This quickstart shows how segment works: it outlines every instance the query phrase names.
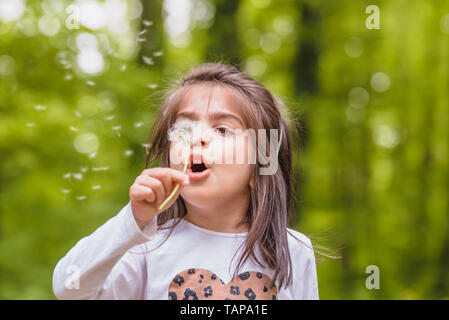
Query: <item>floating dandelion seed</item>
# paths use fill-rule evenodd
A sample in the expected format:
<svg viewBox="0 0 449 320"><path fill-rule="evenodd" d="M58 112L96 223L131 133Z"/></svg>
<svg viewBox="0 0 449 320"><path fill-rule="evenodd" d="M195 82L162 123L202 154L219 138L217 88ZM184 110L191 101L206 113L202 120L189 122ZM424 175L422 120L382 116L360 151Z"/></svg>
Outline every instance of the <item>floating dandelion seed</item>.
<svg viewBox="0 0 449 320"><path fill-rule="evenodd" d="M143 126L143 122L136 122L134 125L135 128L142 127Z"/></svg>
<svg viewBox="0 0 449 320"><path fill-rule="evenodd" d="M80 201L87 199L86 198L86 196L84 195L80 195L82 196L77 196L76 199Z"/></svg>
<svg viewBox="0 0 449 320"><path fill-rule="evenodd" d="M96 85L94 81L88 80L87 79L86 84L90 86L95 86Z"/></svg>
<svg viewBox="0 0 449 320"><path fill-rule="evenodd" d="M113 115L109 115L111 116L107 116L104 118L107 122L108 121L115 119L115 116Z"/></svg>
<svg viewBox="0 0 449 320"><path fill-rule="evenodd" d="M62 59L58 62L60 62L64 69L68 69L72 68L72 65L68 60Z"/></svg>
<svg viewBox="0 0 449 320"><path fill-rule="evenodd" d="M69 179L71 177L71 173L70 172L65 174L61 177L64 179Z"/></svg>
<svg viewBox="0 0 449 320"><path fill-rule="evenodd" d="M101 171L105 171L109 170L109 169L108 165L107 167L94 167L93 166L92 171L96 172Z"/></svg>
<svg viewBox="0 0 449 320"><path fill-rule="evenodd" d="M73 75L69 74L67 74L64 76L64 80L67 81L69 81L73 79Z"/></svg>
<svg viewBox="0 0 449 320"><path fill-rule="evenodd" d="M143 35L148 32L147 31L146 29L142 29L144 30L140 31L138 35Z"/></svg>
<svg viewBox="0 0 449 320"><path fill-rule="evenodd" d="M144 20L143 19L143 24L147 27L151 26L152 24L153 26L153 22L152 21Z"/></svg>
<svg viewBox="0 0 449 320"><path fill-rule="evenodd" d="M83 175L80 173L73 173L73 175L72 175L75 179L80 180L84 179L83 178Z"/></svg>
<svg viewBox="0 0 449 320"><path fill-rule="evenodd" d="M26 123L26 126L32 128L30 127L35 127L35 123L33 122L29 122L31 123Z"/></svg>
<svg viewBox="0 0 449 320"><path fill-rule="evenodd" d="M161 51L156 51L158 52L154 52L153 55L153 56L158 57L163 55L163 52Z"/></svg>
<svg viewBox="0 0 449 320"><path fill-rule="evenodd" d="M116 131L116 132L118 136L119 137L120 137L120 133L121 127L120 125L118 126L114 126L113 125L112 130Z"/></svg>
<svg viewBox="0 0 449 320"><path fill-rule="evenodd" d="M144 37L142 37L140 38L138 37L136 41L139 42L145 42L148 40Z"/></svg>
<svg viewBox="0 0 449 320"><path fill-rule="evenodd" d="M40 111L42 111L48 109L44 106L40 105L36 105L35 107L34 105L34 109Z"/></svg>
<svg viewBox="0 0 449 320"><path fill-rule="evenodd" d="M120 68L121 71L125 71L127 68L127 66L126 65L122 65Z"/></svg>
<svg viewBox="0 0 449 320"><path fill-rule="evenodd" d="M69 126L69 130L74 131L72 132L77 132L78 130L78 129L72 126Z"/></svg>
<svg viewBox="0 0 449 320"><path fill-rule="evenodd" d="M88 156L89 159L91 159L95 157L96 157L97 153L95 151L94 153L90 153Z"/></svg>
<svg viewBox="0 0 449 320"><path fill-rule="evenodd" d="M126 150L125 152L125 156L129 157L130 156L135 152L132 150Z"/></svg>
<svg viewBox="0 0 449 320"><path fill-rule="evenodd" d="M148 84L147 87L151 89L155 89L159 86L156 84Z"/></svg>
<svg viewBox="0 0 449 320"><path fill-rule="evenodd" d="M61 189L61 191L64 195L64 200L66 200L66 198L67 194L71 193L71 190L69 189Z"/></svg>
<svg viewBox="0 0 449 320"><path fill-rule="evenodd" d="M95 185L91 186L92 191L93 190L96 190L101 189L101 185Z"/></svg>
<svg viewBox="0 0 449 320"><path fill-rule="evenodd" d="M87 172L88 171L88 167L80 167L80 171L83 173Z"/></svg>
<svg viewBox="0 0 449 320"><path fill-rule="evenodd" d="M153 59L149 57L143 56L142 58L145 64L151 65L155 64L154 63Z"/></svg>
<svg viewBox="0 0 449 320"><path fill-rule="evenodd" d="M145 152L148 156L149 152L149 150L151 146L151 142L150 144L142 144L142 148L143 147L145 148Z"/></svg>
<svg viewBox="0 0 449 320"><path fill-rule="evenodd" d="M82 117L81 113L77 110L74 111L76 117L81 118Z"/></svg>

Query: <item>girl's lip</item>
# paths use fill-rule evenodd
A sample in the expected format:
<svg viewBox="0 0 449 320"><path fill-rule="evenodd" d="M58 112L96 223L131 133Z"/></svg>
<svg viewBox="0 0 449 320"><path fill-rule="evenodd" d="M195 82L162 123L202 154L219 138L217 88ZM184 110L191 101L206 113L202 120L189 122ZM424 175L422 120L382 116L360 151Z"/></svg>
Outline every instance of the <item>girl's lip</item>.
<svg viewBox="0 0 449 320"><path fill-rule="evenodd" d="M198 180L203 178L207 176L211 171L211 169L207 168L207 169L201 172L194 172L190 169L192 168L188 168L186 172L190 179Z"/></svg>

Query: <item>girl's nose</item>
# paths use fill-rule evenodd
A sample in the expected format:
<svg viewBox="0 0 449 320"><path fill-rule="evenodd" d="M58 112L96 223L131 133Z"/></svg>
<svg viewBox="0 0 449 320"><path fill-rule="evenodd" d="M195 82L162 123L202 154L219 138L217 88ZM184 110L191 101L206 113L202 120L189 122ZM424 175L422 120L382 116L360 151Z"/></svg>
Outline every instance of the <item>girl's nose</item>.
<svg viewBox="0 0 449 320"><path fill-rule="evenodd" d="M199 128L194 132L193 137L193 146L199 146L204 147L208 145L210 141L210 135L207 129L203 128Z"/></svg>

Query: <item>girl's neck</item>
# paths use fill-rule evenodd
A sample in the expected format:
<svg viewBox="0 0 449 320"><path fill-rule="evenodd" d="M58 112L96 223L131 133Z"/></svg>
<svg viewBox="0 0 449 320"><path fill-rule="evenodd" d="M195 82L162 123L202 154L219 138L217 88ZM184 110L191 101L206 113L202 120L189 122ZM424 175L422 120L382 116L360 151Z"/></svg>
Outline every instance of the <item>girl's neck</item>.
<svg viewBox="0 0 449 320"><path fill-rule="evenodd" d="M247 212L250 200L250 193L241 195L239 198L228 199L224 201L219 201L208 207L198 207L186 202L187 213L184 217L185 220L205 229L217 232L230 233L240 233L249 232L247 223L242 224L242 222L247 220Z"/></svg>

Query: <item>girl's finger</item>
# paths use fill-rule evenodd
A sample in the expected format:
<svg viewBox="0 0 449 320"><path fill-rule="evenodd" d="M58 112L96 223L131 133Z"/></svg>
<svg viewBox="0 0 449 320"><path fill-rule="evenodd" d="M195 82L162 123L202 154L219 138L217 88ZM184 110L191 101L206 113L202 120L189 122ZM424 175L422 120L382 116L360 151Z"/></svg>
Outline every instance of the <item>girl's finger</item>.
<svg viewBox="0 0 449 320"><path fill-rule="evenodd" d="M167 168L157 167L159 168L154 168L143 170L146 175L152 176L157 178L166 177L168 176L171 180L173 185L173 187L175 183L179 183L184 186L184 185L188 184L189 180L189 176L187 174L183 174L182 171L176 170L171 168ZM172 188L170 188L171 192Z"/></svg>
<svg viewBox="0 0 449 320"><path fill-rule="evenodd" d="M141 175L137 180L138 183L142 185L146 186L152 189L156 196L156 203L158 203L164 201L166 192L164 186L164 185L160 180L149 176Z"/></svg>
<svg viewBox="0 0 449 320"><path fill-rule="evenodd" d="M169 175L165 174L153 174L153 176L152 177L157 179L161 181L163 183L165 192L165 196L163 197L167 197L173 188L173 185L172 180Z"/></svg>
<svg viewBox="0 0 449 320"><path fill-rule="evenodd" d="M131 187L130 196L131 200L136 201L143 201L145 200L149 202L153 202L156 198L155 194L150 188L143 185L135 184Z"/></svg>

